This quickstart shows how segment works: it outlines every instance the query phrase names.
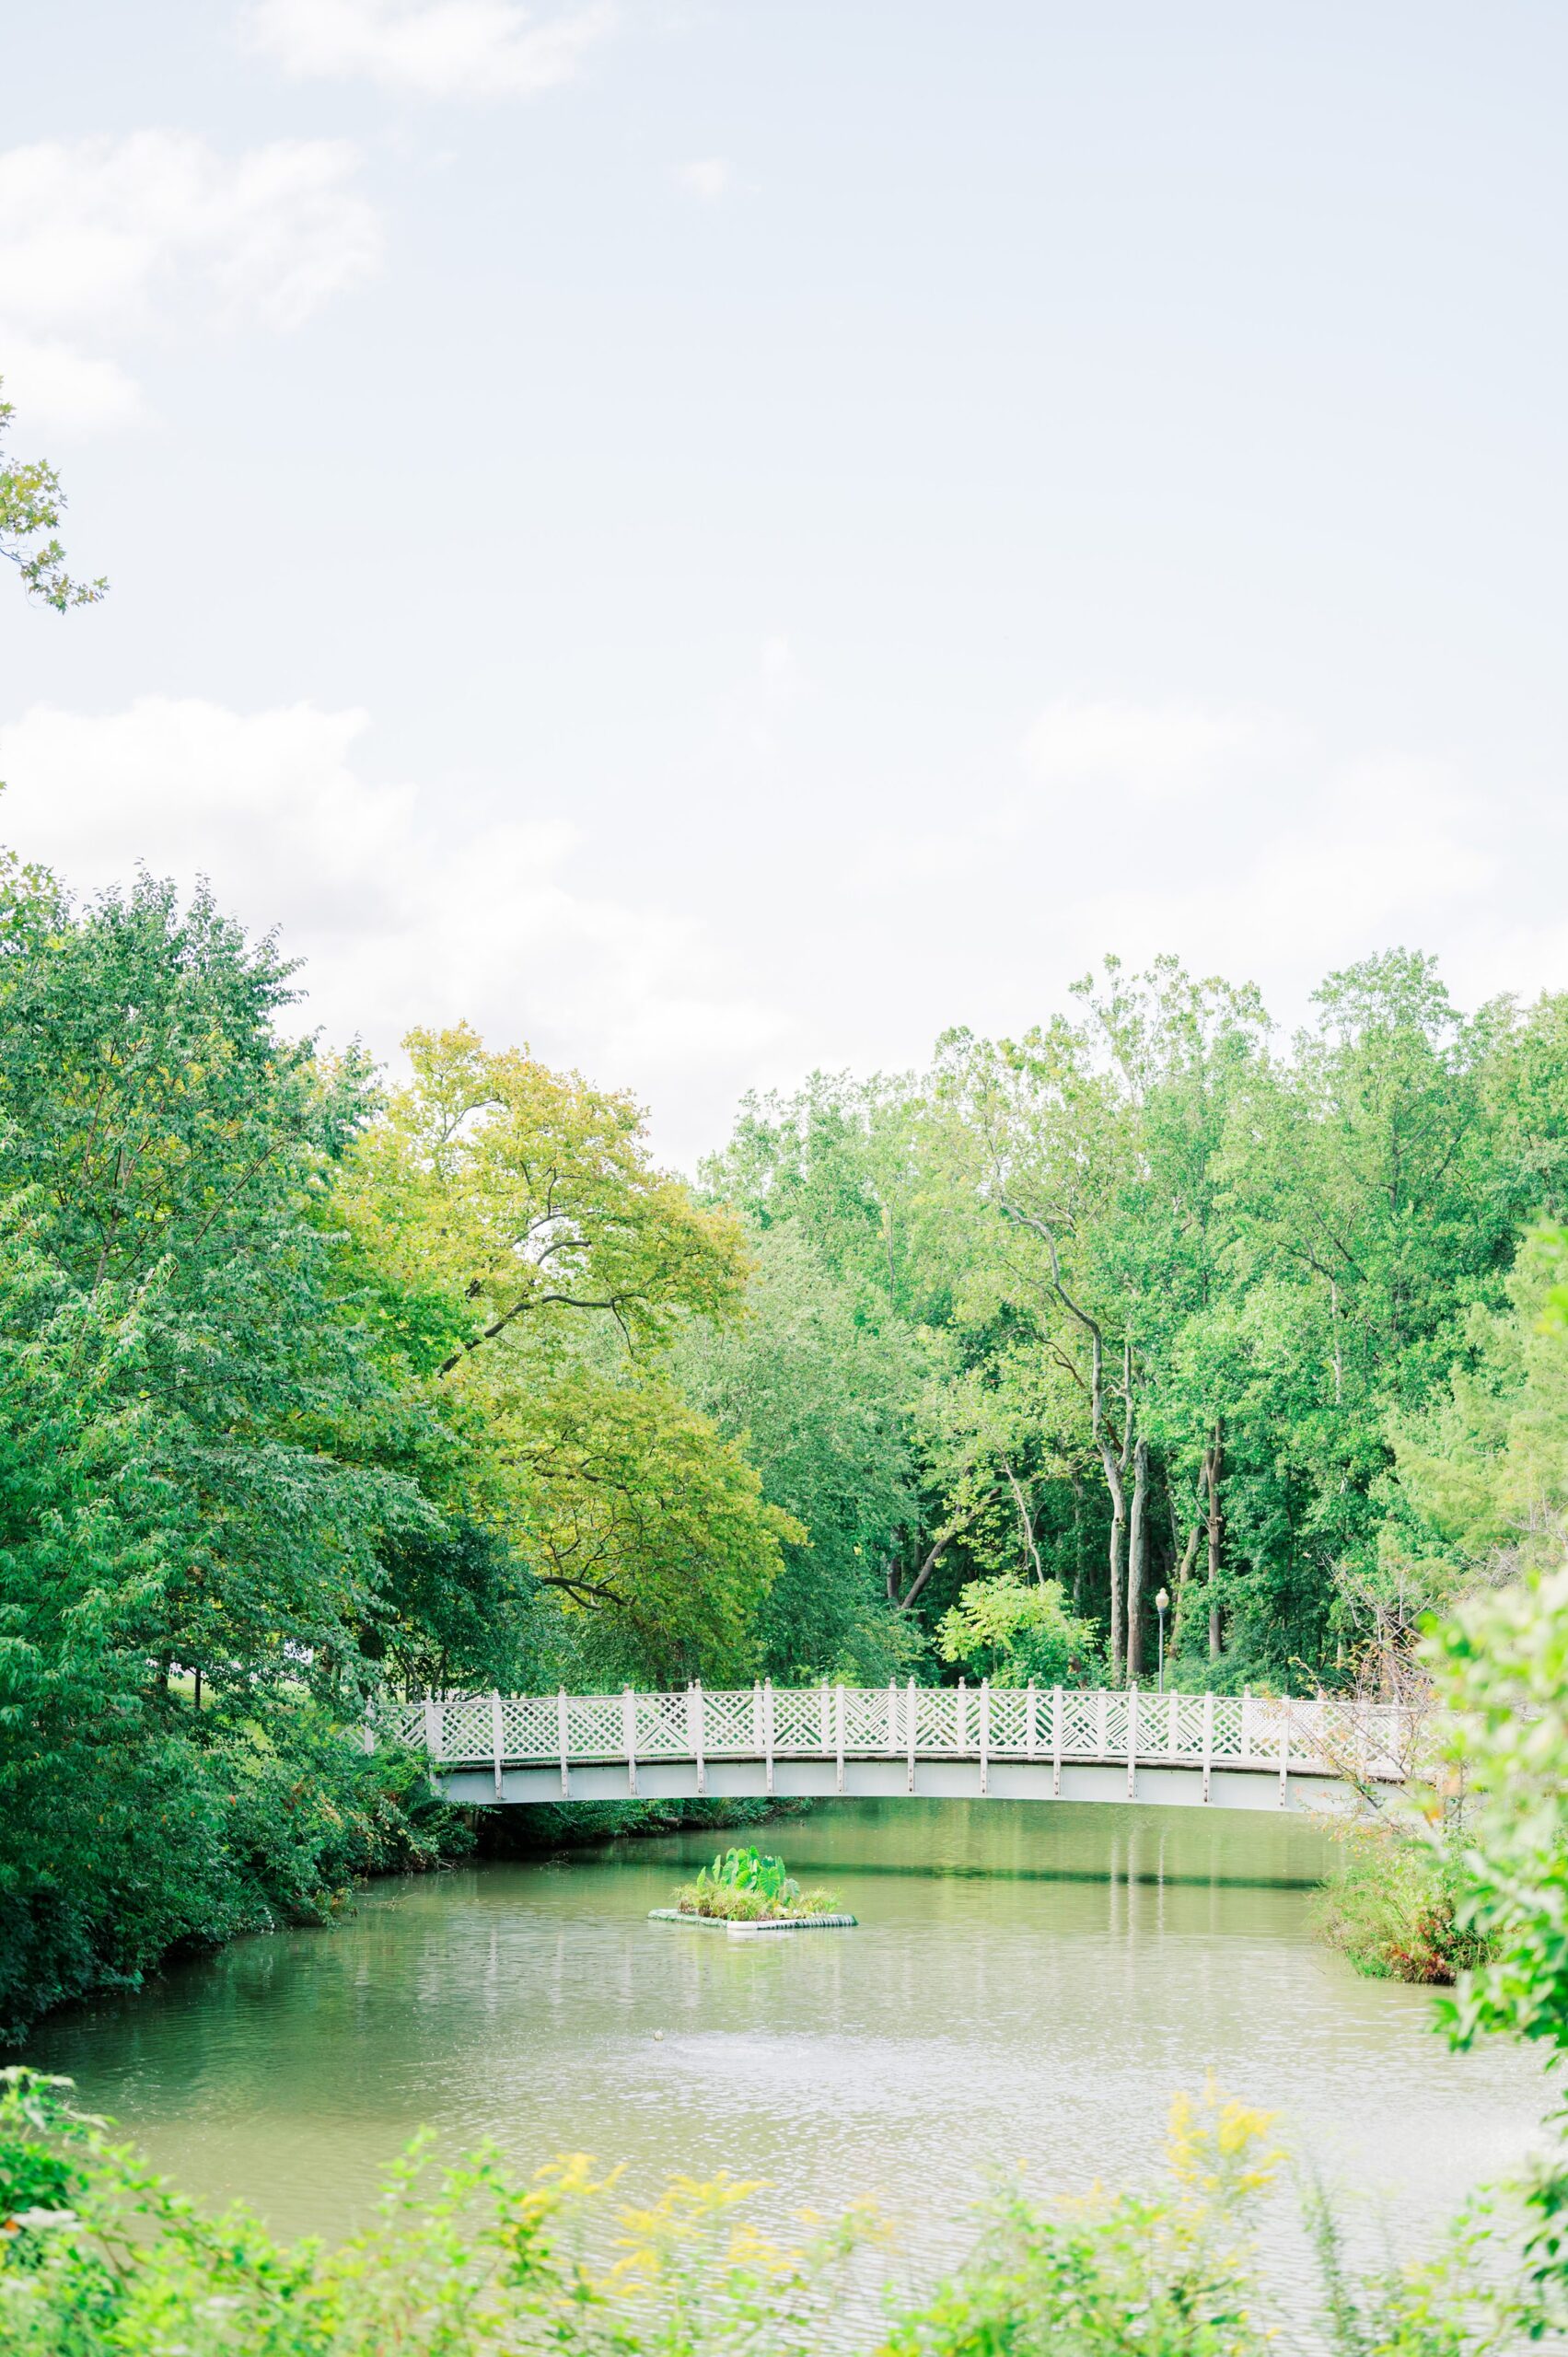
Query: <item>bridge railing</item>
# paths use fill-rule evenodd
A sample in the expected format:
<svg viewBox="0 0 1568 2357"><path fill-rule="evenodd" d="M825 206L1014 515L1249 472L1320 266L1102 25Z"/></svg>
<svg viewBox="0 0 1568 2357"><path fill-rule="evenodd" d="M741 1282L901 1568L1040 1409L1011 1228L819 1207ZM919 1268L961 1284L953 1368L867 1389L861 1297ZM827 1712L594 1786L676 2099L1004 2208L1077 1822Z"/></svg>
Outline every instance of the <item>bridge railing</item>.
<svg viewBox="0 0 1568 2357"><path fill-rule="evenodd" d="M441 1767L556 1765L688 1760L877 1758L1109 1761L1310 1771L1400 1782L1411 1771L1420 1723L1401 1706L1246 1694L1237 1696L1099 1689L889 1686L869 1689L830 1685L792 1689L761 1683L742 1689L624 1690L618 1694L454 1695L381 1708L377 1723L386 1733L424 1747Z"/></svg>

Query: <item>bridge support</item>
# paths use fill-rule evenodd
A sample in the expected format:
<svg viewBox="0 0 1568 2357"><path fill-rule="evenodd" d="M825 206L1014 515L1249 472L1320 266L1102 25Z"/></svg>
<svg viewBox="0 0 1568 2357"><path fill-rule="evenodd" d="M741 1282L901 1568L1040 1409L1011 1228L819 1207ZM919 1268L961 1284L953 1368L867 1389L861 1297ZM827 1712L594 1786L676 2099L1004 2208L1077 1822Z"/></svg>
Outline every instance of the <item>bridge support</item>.
<svg viewBox="0 0 1568 2357"><path fill-rule="evenodd" d="M832 1756L818 1759L709 1759L700 1771L696 1760L570 1763L563 1775L556 1765L505 1768L499 1794L490 1771L460 1768L436 1771L438 1788L454 1804L471 1806L524 1805L541 1802L714 1797L846 1798L902 1797L1127 1803L1130 1777L1126 1760L1098 1761L955 1759L891 1759ZM1292 1811L1318 1815L1344 1814L1357 1807L1355 1794L1340 1781L1319 1771L1288 1770L1284 1775L1202 1763L1152 1764L1136 1765L1135 1798L1144 1805Z"/></svg>

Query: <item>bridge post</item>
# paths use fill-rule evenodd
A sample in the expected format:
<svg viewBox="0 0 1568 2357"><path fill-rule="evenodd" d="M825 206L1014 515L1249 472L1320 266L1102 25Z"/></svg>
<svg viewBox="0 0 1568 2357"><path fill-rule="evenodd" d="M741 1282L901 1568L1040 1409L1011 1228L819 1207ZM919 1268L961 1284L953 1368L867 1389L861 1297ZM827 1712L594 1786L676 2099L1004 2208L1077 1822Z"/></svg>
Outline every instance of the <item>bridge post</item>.
<svg viewBox="0 0 1568 2357"><path fill-rule="evenodd" d="M845 1788L844 1760L845 1725L845 1689L841 1680L835 1688L835 1731L837 1791L842 1796Z"/></svg>
<svg viewBox="0 0 1568 2357"><path fill-rule="evenodd" d="M1052 1796L1059 1799L1061 1790L1063 1735L1063 1690L1059 1685L1052 1689L1052 1762L1053 1770Z"/></svg>
<svg viewBox="0 0 1568 2357"><path fill-rule="evenodd" d="M1203 1804L1209 1804L1214 1746L1214 1696L1212 1689L1205 1693L1204 1700L1202 1739L1202 1795Z"/></svg>
<svg viewBox="0 0 1568 2357"><path fill-rule="evenodd" d="M562 1797L564 1802L569 1796L569 1756L567 1700L564 1687L558 1689L557 1720Z"/></svg>
<svg viewBox="0 0 1568 2357"><path fill-rule="evenodd" d="M1137 1748L1138 1701L1138 1688L1130 1685L1127 1689L1128 1707L1127 1769L1127 1797L1130 1802L1135 1798L1135 1773Z"/></svg>
<svg viewBox="0 0 1568 2357"><path fill-rule="evenodd" d="M1026 1751L1028 1759L1032 1763L1035 1759L1037 1748L1037 1690L1035 1682L1031 1678L1028 1689L1026 1710Z"/></svg>
<svg viewBox="0 0 1568 2357"><path fill-rule="evenodd" d="M897 1709L897 1689L896 1680L889 1678L887 1701L888 1712L887 1733L887 1747L889 1757L896 1757L898 1748Z"/></svg>
<svg viewBox="0 0 1568 2357"><path fill-rule="evenodd" d="M911 1795L914 1794L917 1739L917 1690L914 1678L911 1676L908 1681L906 1695L907 1788Z"/></svg>
<svg viewBox="0 0 1568 2357"><path fill-rule="evenodd" d="M629 1794L633 1798L637 1797L636 1701L633 1689L628 1685L622 1690L622 1728L628 1771Z"/></svg>
<svg viewBox="0 0 1568 2357"><path fill-rule="evenodd" d="M441 1706L428 1697L424 1703L424 1718L425 1747L434 1767L440 1765L442 1746Z"/></svg>
<svg viewBox="0 0 1568 2357"><path fill-rule="evenodd" d="M1250 1690L1249 1686L1243 1691L1240 1719L1240 1759L1244 1764L1250 1759L1250 1737L1251 1702Z"/></svg>
<svg viewBox="0 0 1568 2357"><path fill-rule="evenodd" d="M698 1796L705 1794L705 1762L703 1746L704 1736L703 1690L701 1681L696 1679L688 1688L688 1729L690 1745L695 1759Z"/></svg>
<svg viewBox="0 0 1568 2357"><path fill-rule="evenodd" d="M961 1758L966 1755L968 1745L968 1719L967 1681L960 1676L955 1694L955 1706L956 1756Z"/></svg>
<svg viewBox="0 0 1568 2357"><path fill-rule="evenodd" d="M503 1797L504 1725L503 1705L498 1689L493 1689L491 1700L494 1790L497 1802Z"/></svg>
<svg viewBox="0 0 1568 2357"><path fill-rule="evenodd" d="M980 1785L981 1797L987 1794L990 1744L990 1690L988 1678L982 1678L981 1689L980 1713Z"/></svg>
<svg viewBox="0 0 1568 2357"><path fill-rule="evenodd" d="M774 1794L774 1721L772 1687L771 1678L765 1683L763 1692L763 1737L765 1752L766 1794L771 1798Z"/></svg>
<svg viewBox="0 0 1568 2357"><path fill-rule="evenodd" d="M1287 1806L1288 1774L1290 1755L1291 1719L1289 1699L1288 1696L1282 1698L1282 1724L1280 1767L1279 1805L1283 1808Z"/></svg>
<svg viewBox="0 0 1568 2357"><path fill-rule="evenodd" d="M762 1705L761 1688L760 1682L754 1680L752 1712L752 1738L754 1750L761 1751L762 1747Z"/></svg>

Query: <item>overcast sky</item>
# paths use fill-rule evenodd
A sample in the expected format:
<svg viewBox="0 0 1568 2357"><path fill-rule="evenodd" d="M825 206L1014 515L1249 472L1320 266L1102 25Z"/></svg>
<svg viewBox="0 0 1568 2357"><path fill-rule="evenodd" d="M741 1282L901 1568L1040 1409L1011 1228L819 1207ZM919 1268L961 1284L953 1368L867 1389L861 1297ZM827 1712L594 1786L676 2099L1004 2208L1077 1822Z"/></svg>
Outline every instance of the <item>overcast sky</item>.
<svg viewBox="0 0 1568 2357"><path fill-rule="evenodd" d="M495 0L53 0L7 10L0 102L0 355L20 455L44 451L66 475L72 560L113 580L107 604L61 620L0 585L0 834L89 888L134 870L210 874L220 899L305 958L311 1020L389 1055L408 1024L459 1018L638 1093L664 1154L684 1163L725 1134L739 1092L825 1067L914 1062L948 1024L1013 1031L1048 1015L1104 949L1255 979L1288 1021L1325 970L1395 942L1437 950L1459 995L1568 986L1563 422L1568 415L1568 16L1558 0L620 0L561 9Z"/></svg>

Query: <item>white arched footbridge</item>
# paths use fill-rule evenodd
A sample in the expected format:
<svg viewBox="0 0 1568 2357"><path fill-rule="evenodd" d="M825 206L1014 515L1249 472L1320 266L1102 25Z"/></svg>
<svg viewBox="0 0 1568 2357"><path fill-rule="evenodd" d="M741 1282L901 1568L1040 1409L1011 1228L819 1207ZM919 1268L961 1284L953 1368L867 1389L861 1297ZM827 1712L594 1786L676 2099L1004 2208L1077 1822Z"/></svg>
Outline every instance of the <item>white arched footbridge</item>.
<svg viewBox="0 0 1568 2357"><path fill-rule="evenodd" d="M711 1690L695 1684L681 1692L453 1696L382 1708L377 1727L426 1751L436 1784L453 1803L474 1805L691 1797L915 1796L1149 1803L1232 1808L1341 1809L1357 1805L1356 1788L1405 1782L1417 1731L1411 1714L1399 1707L1272 1697L1035 1688L811 1687Z"/></svg>

